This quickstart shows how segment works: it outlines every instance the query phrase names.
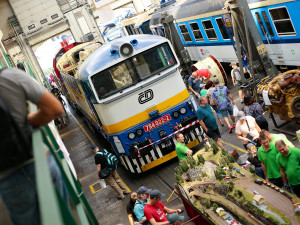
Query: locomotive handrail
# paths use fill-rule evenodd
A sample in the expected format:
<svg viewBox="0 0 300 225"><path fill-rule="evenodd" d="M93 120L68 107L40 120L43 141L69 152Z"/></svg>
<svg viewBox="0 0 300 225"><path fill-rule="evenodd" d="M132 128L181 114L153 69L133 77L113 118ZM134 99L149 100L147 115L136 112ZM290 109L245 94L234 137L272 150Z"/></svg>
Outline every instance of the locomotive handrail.
<svg viewBox="0 0 300 225"><path fill-rule="evenodd" d="M94 225L98 224L97 220L81 189L78 181L70 170L69 166L53 134L48 125L34 130L32 135L33 151L35 159L36 181L41 217L41 223L45 225L75 224ZM66 187L67 193L71 200L71 202L75 209L71 211L67 201L65 201L62 195L55 187L52 181L50 171L50 167L47 161L47 157L44 150L46 147L49 151L50 155L52 155L59 169L64 183ZM30 105L31 112L36 110L36 106ZM77 216L74 214L77 214L79 219L76 221Z"/></svg>

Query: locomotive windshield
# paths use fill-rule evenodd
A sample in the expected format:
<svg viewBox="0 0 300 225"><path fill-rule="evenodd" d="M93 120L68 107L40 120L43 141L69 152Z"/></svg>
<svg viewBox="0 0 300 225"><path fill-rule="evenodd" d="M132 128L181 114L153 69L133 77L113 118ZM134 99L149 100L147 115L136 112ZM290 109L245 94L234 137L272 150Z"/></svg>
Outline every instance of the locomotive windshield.
<svg viewBox="0 0 300 225"><path fill-rule="evenodd" d="M126 88L135 84L152 76L162 72L170 67L174 66L176 64L176 60L167 43L160 45L143 52L128 59L105 70L98 73L91 77L93 83L99 99L107 97Z"/></svg>

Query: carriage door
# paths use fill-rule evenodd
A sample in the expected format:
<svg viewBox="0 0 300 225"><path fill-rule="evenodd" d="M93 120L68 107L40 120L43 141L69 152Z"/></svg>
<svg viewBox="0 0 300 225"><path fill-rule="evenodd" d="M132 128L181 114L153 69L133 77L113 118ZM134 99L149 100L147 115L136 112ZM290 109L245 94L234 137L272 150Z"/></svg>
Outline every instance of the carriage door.
<svg viewBox="0 0 300 225"><path fill-rule="evenodd" d="M280 39L275 33L272 22L271 18L268 11L266 10L262 10L258 9L253 11L252 12L257 25L262 39L266 45L267 50L270 57L274 60L278 60L283 53L282 48L280 44L278 44L278 40Z"/></svg>

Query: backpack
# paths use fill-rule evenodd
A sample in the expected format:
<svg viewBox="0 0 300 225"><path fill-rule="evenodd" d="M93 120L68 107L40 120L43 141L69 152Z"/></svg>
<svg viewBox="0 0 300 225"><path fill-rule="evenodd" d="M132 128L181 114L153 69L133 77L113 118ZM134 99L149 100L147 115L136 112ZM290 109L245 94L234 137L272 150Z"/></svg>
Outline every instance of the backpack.
<svg viewBox="0 0 300 225"><path fill-rule="evenodd" d="M117 157L111 153L110 153L105 149L102 150L104 151L99 151L95 154L104 155L107 161L107 167L109 171L117 169L117 164L118 166L119 161Z"/></svg>
<svg viewBox="0 0 300 225"><path fill-rule="evenodd" d="M33 157L30 138L19 126L15 121L11 114L9 109L4 101L0 98L0 119L1 123L0 130L0 172L20 165ZM4 69L0 70L0 76L2 71Z"/></svg>
<svg viewBox="0 0 300 225"><path fill-rule="evenodd" d="M240 71L239 68L236 68L232 70L235 80L239 82L242 80L241 77Z"/></svg>
<svg viewBox="0 0 300 225"><path fill-rule="evenodd" d="M258 114L260 113L256 110L254 110L253 113L253 117L254 117L256 122L261 129L269 130L268 129L268 122L262 114Z"/></svg>

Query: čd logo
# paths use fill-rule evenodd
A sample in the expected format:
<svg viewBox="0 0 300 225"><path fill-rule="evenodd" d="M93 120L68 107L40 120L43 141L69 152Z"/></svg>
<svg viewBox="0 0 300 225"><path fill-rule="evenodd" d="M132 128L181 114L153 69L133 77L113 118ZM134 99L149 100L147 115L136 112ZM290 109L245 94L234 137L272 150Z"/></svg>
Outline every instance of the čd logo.
<svg viewBox="0 0 300 225"><path fill-rule="evenodd" d="M150 89L149 89L145 91L140 93L139 94L138 100L140 104L143 104L153 99L154 95L153 96L153 91Z"/></svg>

